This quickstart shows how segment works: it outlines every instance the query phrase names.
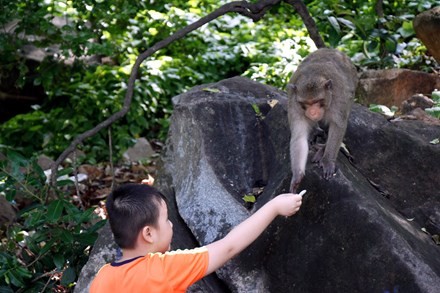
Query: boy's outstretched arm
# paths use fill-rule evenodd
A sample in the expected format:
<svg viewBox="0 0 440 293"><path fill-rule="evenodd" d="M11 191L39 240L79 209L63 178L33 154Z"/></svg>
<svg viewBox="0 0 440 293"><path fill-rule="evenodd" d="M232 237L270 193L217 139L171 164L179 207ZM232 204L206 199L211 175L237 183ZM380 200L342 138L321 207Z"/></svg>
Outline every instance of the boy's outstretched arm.
<svg viewBox="0 0 440 293"><path fill-rule="evenodd" d="M223 238L207 245L209 253L209 262L206 274L207 275L213 272L225 264L229 260L243 250L258 238L258 237L278 215L285 216L290 216L296 213L299 209L301 205L302 196L295 194L281 194L270 201L249 217L233 229Z"/></svg>

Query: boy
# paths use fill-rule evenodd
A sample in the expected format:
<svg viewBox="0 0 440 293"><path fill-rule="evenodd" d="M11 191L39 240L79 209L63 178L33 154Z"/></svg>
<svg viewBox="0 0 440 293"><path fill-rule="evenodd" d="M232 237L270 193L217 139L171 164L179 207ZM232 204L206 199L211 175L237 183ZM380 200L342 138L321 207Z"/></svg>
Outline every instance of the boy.
<svg viewBox="0 0 440 293"><path fill-rule="evenodd" d="M167 205L165 197L153 187L143 184L127 184L119 187L107 198L106 206L110 225L116 242L122 250L122 258L116 262L104 265L99 271L90 288L90 293L105 292L151 292L155 293L170 292L185 292L188 287L205 276L215 271L253 242L278 215L285 216L291 216L300 209L302 196L295 194L282 194L271 200L247 219L233 229L223 238L203 247L186 250L169 251L173 232L171 223L168 219Z"/></svg>

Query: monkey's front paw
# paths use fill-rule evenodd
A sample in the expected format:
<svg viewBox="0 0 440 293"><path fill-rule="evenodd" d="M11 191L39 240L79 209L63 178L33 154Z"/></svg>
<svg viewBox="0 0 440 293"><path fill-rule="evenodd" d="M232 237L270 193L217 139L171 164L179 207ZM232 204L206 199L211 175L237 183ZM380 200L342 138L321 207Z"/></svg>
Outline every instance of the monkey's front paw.
<svg viewBox="0 0 440 293"><path fill-rule="evenodd" d="M294 193L295 193L298 187L304 176L304 173L298 172L299 173L295 172L294 173L291 180L289 192Z"/></svg>
<svg viewBox="0 0 440 293"><path fill-rule="evenodd" d="M290 193L296 193L297 187L298 189L298 184L291 184L289 190Z"/></svg>
<svg viewBox="0 0 440 293"><path fill-rule="evenodd" d="M328 161L324 160L321 160L320 165L322 167L323 171L323 175L324 179L328 180L332 178L335 175L336 171L336 166L335 162Z"/></svg>

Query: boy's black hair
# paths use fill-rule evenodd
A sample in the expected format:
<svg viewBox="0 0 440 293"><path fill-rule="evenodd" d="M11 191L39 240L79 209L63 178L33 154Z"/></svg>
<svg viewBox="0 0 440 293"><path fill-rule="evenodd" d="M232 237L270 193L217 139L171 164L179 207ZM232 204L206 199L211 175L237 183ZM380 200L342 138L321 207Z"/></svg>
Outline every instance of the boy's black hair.
<svg viewBox="0 0 440 293"><path fill-rule="evenodd" d="M115 241L120 248L134 248L138 234L144 226L150 225L156 227L159 215L159 208L162 200L166 202L165 196L156 189L148 185L142 184L123 184L112 192L107 199L106 204L106 208L111 228Z"/></svg>

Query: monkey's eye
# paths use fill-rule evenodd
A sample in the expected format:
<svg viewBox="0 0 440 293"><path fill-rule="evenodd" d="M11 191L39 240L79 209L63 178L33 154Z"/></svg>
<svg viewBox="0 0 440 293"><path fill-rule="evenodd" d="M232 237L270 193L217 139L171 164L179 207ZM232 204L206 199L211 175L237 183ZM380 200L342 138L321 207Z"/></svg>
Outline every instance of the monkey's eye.
<svg viewBox="0 0 440 293"><path fill-rule="evenodd" d="M303 103L299 103L302 109L305 110L306 110L307 106L307 105Z"/></svg>

